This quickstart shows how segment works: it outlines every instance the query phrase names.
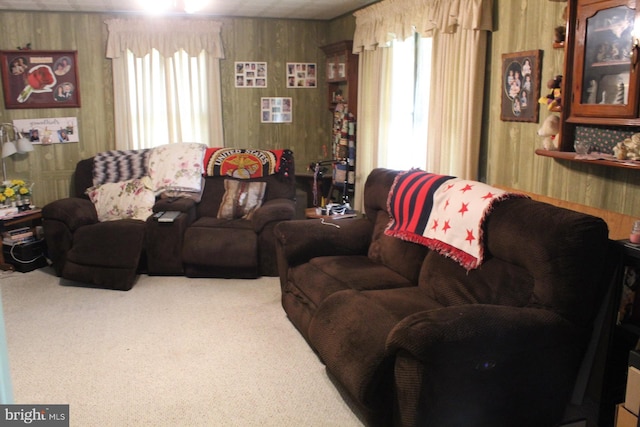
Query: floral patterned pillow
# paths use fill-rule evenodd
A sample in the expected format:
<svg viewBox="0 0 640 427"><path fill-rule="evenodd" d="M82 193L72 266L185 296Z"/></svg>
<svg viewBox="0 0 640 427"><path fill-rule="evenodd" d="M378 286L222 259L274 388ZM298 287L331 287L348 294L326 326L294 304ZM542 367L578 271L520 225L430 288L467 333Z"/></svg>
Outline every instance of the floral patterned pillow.
<svg viewBox="0 0 640 427"><path fill-rule="evenodd" d="M177 191L200 192L202 188L202 175L204 170L203 162L206 145L197 143L174 143L153 148L149 158L148 172L152 182L152 189L158 193L169 190Z"/></svg>
<svg viewBox="0 0 640 427"><path fill-rule="evenodd" d="M87 189L86 193L94 204L96 209L99 221L109 221L121 219L133 219L146 220L152 213L152 209L155 202L155 194L151 187L151 181L149 177L145 177L138 179L134 179L113 183L107 183Z"/></svg>

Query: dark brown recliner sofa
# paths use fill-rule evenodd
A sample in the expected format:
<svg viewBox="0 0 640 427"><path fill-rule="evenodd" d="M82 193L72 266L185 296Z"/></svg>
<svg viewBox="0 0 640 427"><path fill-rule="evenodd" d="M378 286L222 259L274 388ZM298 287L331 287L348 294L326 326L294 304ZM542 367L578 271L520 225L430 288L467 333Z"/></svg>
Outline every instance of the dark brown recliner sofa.
<svg viewBox="0 0 640 427"><path fill-rule="evenodd" d="M277 277L274 228L278 222L292 219L295 215L295 176L293 153L284 149L280 170L264 177L241 180L245 182L266 182L263 205L255 211L250 219L220 219L216 218L225 190L224 182L229 176L205 176L201 200L196 203L193 198L181 197L157 198L152 212L179 211L183 213L172 223L160 223L150 216L146 221L127 219L100 222L94 206L84 192L93 185L94 162L92 158L82 160L77 164L74 177L74 196L48 203L42 210L44 231L50 260L57 275L70 280L94 286L128 291L134 284L138 274L142 272L152 275L186 275L190 277L226 277L255 278L261 275Z"/></svg>
<svg viewBox="0 0 640 427"><path fill-rule="evenodd" d="M389 222L387 198L398 171L375 169L367 179L364 192L365 218L336 221L337 227L321 224L320 220L289 221L276 227L283 310L325 364L328 371L353 400L369 425L436 426L555 426L562 418L591 335L593 321L615 265L606 224L601 219L524 198L510 198L497 203L485 222L484 237L486 248L485 261L479 268L468 271L455 261L421 245L385 235L384 231Z"/></svg>

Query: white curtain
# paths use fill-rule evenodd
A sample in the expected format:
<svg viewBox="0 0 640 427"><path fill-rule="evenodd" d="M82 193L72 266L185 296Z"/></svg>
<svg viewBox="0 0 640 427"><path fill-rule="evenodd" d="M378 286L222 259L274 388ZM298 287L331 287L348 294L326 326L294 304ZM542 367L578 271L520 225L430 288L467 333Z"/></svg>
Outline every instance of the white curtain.
<svg viewBox="0 0 640 427"><path fill-rule="evenodd" d="M353 51L359 54L359 94L356 199L357 208L362 209L364 183L370 171L379 166L378 154L384 145L393 141L383 139L384 132L379 132L385 125L387 112L379 100L385 98L385 85L381 80L389 66L386 62L390 56L382 54L394 39L404 40L416 31L422 36L433 36L433 53L431 84L431 111L428 124L427 163L429 172L449 174L469 179L476 179L478 168L486 44L486 32L492 30L492 0L385 0L354 13L356 24Z"/></svg>
<svg viewBox="0 0 640 427"><path fill-rule="evenodd" d="M213 146L224 146L223 135L219 60L224 57L220 34L221 22L187 19L112 19L105 21L108 28L107 57L112 59L114 86L114 109L116 128L116 149L144 148L171 142L200 142Z"/></svg>

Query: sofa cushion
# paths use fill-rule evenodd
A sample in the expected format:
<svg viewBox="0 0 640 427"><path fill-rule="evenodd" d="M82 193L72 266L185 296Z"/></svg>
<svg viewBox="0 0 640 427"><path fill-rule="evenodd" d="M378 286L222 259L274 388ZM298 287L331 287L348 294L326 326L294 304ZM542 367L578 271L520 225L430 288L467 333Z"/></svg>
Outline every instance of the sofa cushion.
<svg viewBox="0 0 640 427"><path fill-rule="evenodd" d="M252 182L237 180L226 179L224 182L225 190L220 207L218 211L217 218L224 219L234 219L241 218L250 220L254 213L262 204L266 187L266 182Z"/></svg>
<svg viewBox="0 0 640 427"><path fill-rule="evenodd" d="M454 260L432 251L425 259L422 265L420 276L419 286L426 291L425 295L434 300L446 306L469 304L481 304L504 305L519 307L525 307L531 299L534 286L533 277L523 268L495 258L487 259L481 268L468 272Z"/></svg>
<svg viewBox="0 0 640 427"><path fill-rule="evenodd" d="M150 187L150 182L148 176L141 179L135 179L114 183L107 183L94 187L89 188L87 191L88 196L95 206L99 221L110 221L122 219L134 219L145 220L151 215L153 206L155 202L155 197L154 193Z"/></svg>
<svg viewBox="0 0 640 427"><path fill-rule="evenodd" d="M365 256L328 256L313 258L309 262L291 268L288 282L294 284L316 308L328 295L341 290L350 289L361 290L391 288L414 286L409 280L381 264L375 263Z"/></svg>
<svg viewBox="0 0 640 427"><path fill-rule="evenodd" d="M369 258L373 261L384 265L403 276L411 282L417 284L421 265L424 258L429 251L428 247L385 235L384 231L388 225L389 217L385 211L377 211L377 215L371 242L368 253Z"/></svg>

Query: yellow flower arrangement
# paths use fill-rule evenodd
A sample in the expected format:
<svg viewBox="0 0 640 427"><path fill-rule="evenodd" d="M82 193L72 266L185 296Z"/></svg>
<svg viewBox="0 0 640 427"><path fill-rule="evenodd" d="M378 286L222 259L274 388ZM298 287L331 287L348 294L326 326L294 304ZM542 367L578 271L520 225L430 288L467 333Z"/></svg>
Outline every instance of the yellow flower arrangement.
<svg viewBox="0 0 640 427"><path fill-rule="evenodd" d="M18 196L25 197L31 195L31 188L24 180L14 179L15 180L5 181L0 185L0 203L13 200Z"/></svg>

